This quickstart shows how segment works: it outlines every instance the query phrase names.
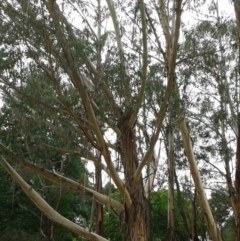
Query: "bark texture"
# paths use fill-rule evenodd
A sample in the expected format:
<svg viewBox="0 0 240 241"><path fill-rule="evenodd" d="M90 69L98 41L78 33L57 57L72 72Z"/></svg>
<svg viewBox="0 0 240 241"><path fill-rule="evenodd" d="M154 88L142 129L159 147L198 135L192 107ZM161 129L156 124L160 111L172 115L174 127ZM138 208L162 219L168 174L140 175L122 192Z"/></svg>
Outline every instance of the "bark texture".
<svg viewBox="0 0 240 241"><path fill-rule="evenodd" d="M122 227L124 230L126 236L126 240L133 241L144 241L148 240L148 207L148 203L145 197L143 183L141 178L134 182L134 174L138 166L136 151L136 145L135 132L133 128L125 127L128 122L128 118L123 117L122 119L125 119L122 126L122 135L120 143L121 147L121 156L123 164L125 177L125 186L129 192L130 196L132 200L132 204L129 209L125 204L125 209L121 219Z"/></svg>

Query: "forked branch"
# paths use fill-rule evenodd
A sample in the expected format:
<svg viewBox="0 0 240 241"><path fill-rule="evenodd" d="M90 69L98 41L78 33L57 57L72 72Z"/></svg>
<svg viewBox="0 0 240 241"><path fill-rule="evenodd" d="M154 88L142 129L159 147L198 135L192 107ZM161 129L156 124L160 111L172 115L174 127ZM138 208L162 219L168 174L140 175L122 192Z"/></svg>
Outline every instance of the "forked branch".
<svg viewBox="0 0 240 241"><path fill-rule="evenodd" d="M181 12L181 5L182 1L178 0L177 3L176 8L177 10L175 24L175 29L172 44L171 51L168 53L172 53L168 56L167 60L168 58L169 63L167 63L168 69L168 82L164 97L160 107L160 109L157 116L155 132L151 138L149 147L142 159L134 175L134 180L135 182L139 179L141 171L145 165L150 159L153 152L154 147L158 139L159 134L161 130L163 121L165 114L167 106L167 103L170 96L171 91L174 85L175 77L176 58L177 54L177 47L179 35L180 26ZM163 29L167 26L163 25L162 27Z"/></svg>

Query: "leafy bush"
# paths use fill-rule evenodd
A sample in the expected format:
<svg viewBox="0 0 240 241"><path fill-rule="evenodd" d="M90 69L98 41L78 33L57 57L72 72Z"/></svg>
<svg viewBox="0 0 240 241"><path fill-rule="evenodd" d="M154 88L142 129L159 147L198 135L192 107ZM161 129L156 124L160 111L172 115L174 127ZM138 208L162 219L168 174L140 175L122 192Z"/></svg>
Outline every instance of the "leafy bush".
<svg viewBox="0 0 240 241"><path fill-rule="evenodd" d="M45 241L44 237L41 237L40 234L34 233L36 234L29 234L21 230L13 230L8 228L3 231L5 232L0 233L0 240L5 241L3 240L10 241Z"/></svg>

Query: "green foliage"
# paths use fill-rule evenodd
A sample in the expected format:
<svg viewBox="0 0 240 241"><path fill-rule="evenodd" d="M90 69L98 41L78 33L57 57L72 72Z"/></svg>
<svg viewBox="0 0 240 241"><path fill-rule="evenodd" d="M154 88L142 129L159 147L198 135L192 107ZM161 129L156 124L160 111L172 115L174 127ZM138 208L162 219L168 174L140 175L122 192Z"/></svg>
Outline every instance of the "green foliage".
<svg viewBox="0 0 240 241"><path fill-rule="evenodd" d="M219 226L223 226L225 222L230 216L230 205L229 200L228 193L226 189L220 186L217 186L215 190L212 191L210 200L209 201L210 206L215 218L215 219Z"/></svg>
<svg viewBox="0 0 240 241"><path fill-rule="evenodd" d="M167 221L167 217L168 197L168 191L163 189L157 192L152 193L151 196L150 200L151 220L151 229L152 239L153 241L157 241L158 239L162 240L166 240Z"/></svg>
<svg viewBox="0 0 240 241"><path fill-rule="evenodd" d="M4 231L6 228L21 229L22 231L30 234L38 231L39 225L40 216L40 212L33 204L17 185L13 182L11 178L1 166L0 169L0 191L2 194L0 201L0 231Z"/></svg>
<svg viewBox="0 0 240 241"><path fill-rule="evenodd" d="M112 241L124 240L124 227L121 227L120 219L120 215L122 214L115 212L116 211L110 209L109 207L105 206L104 211L104 237ZM122 202L122 198L121 195L118 190L115 189L110 182L105 185L104 190L106 195L109 195L109 197L115 200ZM111 193L110 191L111 189Z"/></svg>
<svg viewBox="0 0 240 241"><path fill-rule="evenodd" d="M221 235L223 241L235 241L237 236L236 224L233 216L232 216L228 193L226 189L221 186L217 186L216 185L215 190L212 191L210 200L209 201L213 214L217 223L220 228Z"/></svg>
<svg viewBox="0 0 240 241"><path fill-rule="evenodd" d="M121 230L121 227L119 218L118 214L116 214L109 210L110 211L105 211L104 216L104 236L108 239L112 241L119 241L124 240L123 230Z"/></svg>
<svg viewBox="0 0 240 241"><path fill-rule="evenodd" d="M231 217L227 219L222 229L221 230L222 240L225 241L237 241L237 231L235 221L233 217Z"/></svg>
<svg viewBox="0 0 240 241"><path fill-rule="evenodd" d="M11 229L7 228L9 229L4 230L4 232L0 232L0 240L7 241L44 241L46 240L37 233L31 234L30 234L20 229ZM71 241L73 240L68 240Z"/></svg>

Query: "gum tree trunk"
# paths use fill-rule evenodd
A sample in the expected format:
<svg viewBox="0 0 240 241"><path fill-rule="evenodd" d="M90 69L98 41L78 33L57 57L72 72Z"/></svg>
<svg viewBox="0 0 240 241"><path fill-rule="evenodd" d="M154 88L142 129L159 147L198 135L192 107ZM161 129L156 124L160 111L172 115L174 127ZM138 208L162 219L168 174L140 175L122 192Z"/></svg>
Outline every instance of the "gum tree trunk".
<svg viewBox="0 0 240 241"><path fill-rule="evenodd" d="M136 152L136 146L135 133L134 129L125 128L122 133L123 133L121 140L121 156L124 168L125 180L125 186L129 192L132 200L132 204L129 209L125 204L125 209L121 221L122 227L124 231L126 236L126 240L133 241L148 241L148 203L145 197L143 183L141 178L134 182L133 180L134 174L137 168L138 164Z"/></svg>

